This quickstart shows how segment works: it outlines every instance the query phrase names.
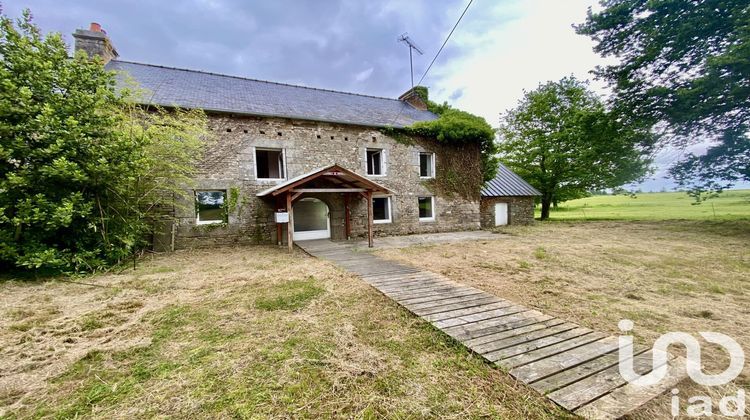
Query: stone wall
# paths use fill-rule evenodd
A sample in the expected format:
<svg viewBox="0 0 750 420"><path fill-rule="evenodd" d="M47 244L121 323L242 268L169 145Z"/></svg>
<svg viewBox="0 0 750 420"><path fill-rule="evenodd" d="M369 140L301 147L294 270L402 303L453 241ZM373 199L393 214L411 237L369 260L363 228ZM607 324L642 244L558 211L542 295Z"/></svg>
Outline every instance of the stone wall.
<svg viewBox="0 0 750 420"><path fill-rule="evenodd" d="M256 193L283 182L257 179L255 171L255 147L284 149L286 165L286 180L332 164L337 164L375 181L391 190L392 222L373 226L376 235L386 235L479 229L480 223L478 192L481 179L478 147L455 148L420 139L395 139L385 135L376 128L276 118L246 117L223 115L209 115L209 128L214 137L199 168L195 189L215 189L238 192L238 205L229 211L227 225L196 225L195 204L189 200L177 204L175 211L178 221L175 232L175 248L183 248L238 243L267 243L276 241L276 226L273 220L274 209L282 206L270 200L256 197ZM435 186L435 180L424 180L419 177L419 155L422 151L435 153L437 173L461 174L462 181L476 185L477 196L448 194ZM310 194L329 205L332 239L344 239L344 201L342 193ZM367 218L365 200L352 194L351 209L352 237L364 237L367 231ZM384 176L366 176L366 148L376 148L385 150L386 172ZM430 222L419 221L417 197L435 196L435 220ZM456 164L467 160L477 163L472 165ZM286 239L285 229L281 239Z"/></svg>
<svg viewBox="0 0 750 420"><path fill-rule="evenodd" d="M481 202L481 224L482 228L489 229L495 227L495 203L508 203L508 209L509 215L508 220L508 224L517 225L530 224L534 222L534 197L528 196L511 196L507 197L482 197Z"/></svg>

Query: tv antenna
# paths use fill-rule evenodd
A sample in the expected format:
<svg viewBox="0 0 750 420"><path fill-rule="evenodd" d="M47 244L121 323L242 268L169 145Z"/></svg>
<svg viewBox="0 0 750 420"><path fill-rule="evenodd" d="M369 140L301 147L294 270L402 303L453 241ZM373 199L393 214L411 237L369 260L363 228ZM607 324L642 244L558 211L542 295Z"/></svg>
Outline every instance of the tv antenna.
<svg viewBox="0 0 750 420"><path fill-rule="evenodd" d="M413 55L412 50L416 51L421 55L423 55L423 52L414 42L408 35L406 32L401 35L396 39L400 42L403 42L408 45L409 49L410 66L411 80L411 87L414 88L413 59Z"/></svg>

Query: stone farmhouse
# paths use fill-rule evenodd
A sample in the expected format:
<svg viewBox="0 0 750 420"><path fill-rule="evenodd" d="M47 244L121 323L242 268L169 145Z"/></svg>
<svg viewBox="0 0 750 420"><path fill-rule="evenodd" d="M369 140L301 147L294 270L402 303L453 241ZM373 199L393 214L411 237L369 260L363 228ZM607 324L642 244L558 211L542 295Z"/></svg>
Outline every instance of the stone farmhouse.
<svg viewBox="0 0 750 420"><path fill-rule="evenodd" d="M154 249L165 250L244 242L274 242L291 246L297 240L330 238L340 240L356 237L368 237L371 245L373 236L480 229L480 155L478 147L456 147L421 138L399 138L385 134L387 127L406 127L416 122L437 119L414 88L395 99L369 96L119 60L117 50L98 24L92 23L88 30L79 29L74 34L75 48L103 58L106 68L117 72L119 81L131 77L148 93L140 98L141 104L204 110L214 137L199 168L194 190L189 193L196 203L177 203L169 210L174 217L158 226L154 238ZM463 181L476 185L476 195L443 194L436 181L447 174L460 174Z"/></svg>
<svg viewBox="0 0 750 420"><path fill-rule="evenodd" d="M135 80L149 94L141 101L146 105L203 109L209 117L209 127L215 138L198 170L194 195L196 205L176 205L173 209L177 224L162 229L157 248L166 249L239 242L291 242L295 240L328 238L343 239L368 235L420 233L479 228L479 197L444 196L434 192L429 183L443 171L453 170L474 181L478 191L481 180L480 170L466 171L453 165L455 154L479 163L479 149L453 147L422 139L398 140L381 132L383 127L401 127L437 118L413 89L396 99L382 98L118 60L118 54L104 31L95 23L89 29L75 31L76 48L102 57L108 69Z"/></svg>

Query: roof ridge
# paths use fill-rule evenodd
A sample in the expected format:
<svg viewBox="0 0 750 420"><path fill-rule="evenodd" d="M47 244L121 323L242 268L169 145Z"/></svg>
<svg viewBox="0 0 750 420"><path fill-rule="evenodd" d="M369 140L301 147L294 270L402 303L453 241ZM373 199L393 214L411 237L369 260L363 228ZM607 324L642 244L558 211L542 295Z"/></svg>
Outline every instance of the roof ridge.
<svg viewBox="0 0 750 420"><path fill-rule="evenodd" d="M336 93L371 98L388 100L404 103L398 99L372 95L327 89L293 84L289 83L277 82L246 77L219 73L207 71L152 64L126 60L113 59L111 62L133 64L166 69L190 72L237 79L286 86L319 91Z"/></svg>

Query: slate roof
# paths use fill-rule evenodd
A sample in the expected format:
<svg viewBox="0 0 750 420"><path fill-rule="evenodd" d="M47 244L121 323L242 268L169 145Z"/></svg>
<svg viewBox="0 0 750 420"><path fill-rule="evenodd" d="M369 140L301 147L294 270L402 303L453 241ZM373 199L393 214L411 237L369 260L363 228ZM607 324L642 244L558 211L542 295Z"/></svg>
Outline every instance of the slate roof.
<svg viewBox="0 0 750 420"><path fill-rule="evenodd" d="M522 196L537 196L542 194L503 164L499 164L498 171L496 177L485 184L481 192L482 197Z"/></svg>
<svg viewBox="0 0 750 420"><path fill-rule="evenodd" d="M269 116L379 127L393 126L398 127L408 126L418 121L429 121L437 118L432 112L418 110L401 100L327 90L184 69L173 68L118 60L112 60L105 67L118 72L118 83L122 86L127 74L138 83L139 87L147 92L139 99L145 104L201 109L210 111L262 116Z"/></svg>

